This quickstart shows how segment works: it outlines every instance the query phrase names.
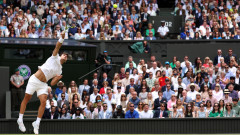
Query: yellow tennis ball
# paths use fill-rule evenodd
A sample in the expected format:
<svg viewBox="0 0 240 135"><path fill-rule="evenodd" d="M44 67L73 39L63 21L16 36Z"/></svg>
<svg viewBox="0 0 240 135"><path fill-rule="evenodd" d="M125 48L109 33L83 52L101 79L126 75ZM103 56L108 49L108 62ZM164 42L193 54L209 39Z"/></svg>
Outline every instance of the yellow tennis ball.
<svg viewBox="0 0 240 135"><path fill-rule="evenodd" d="M114 4L113 7L116 8L117 8L117 4Z"/></svg>

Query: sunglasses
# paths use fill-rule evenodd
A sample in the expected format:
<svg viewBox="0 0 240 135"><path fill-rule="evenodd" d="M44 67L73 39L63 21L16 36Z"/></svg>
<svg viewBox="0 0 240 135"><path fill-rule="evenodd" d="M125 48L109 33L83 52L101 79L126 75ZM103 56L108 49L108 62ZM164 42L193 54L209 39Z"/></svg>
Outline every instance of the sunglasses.
<svg viewBox="0 0 240 135"><path fill-rule="evenodd" d="M138 105L142 105L144 104L140 104Z"/></svg>
<svg viewBox="0 0 240 135"><path fill-rule="evenodd" d="M162 106L160 107L164 107L166 106Z"/></svg>
<svg viewBox="0 0 240 135"><path fill-rule="evenodd" d="M73 103L77 103L79 102L75 102Z"/></svg>
<svg viewBox="0 0 240 135"><path fill-rule="evenodd" d="M187 106L190 107L192 106Z"/></svg>
<svg viewBox="0 0 240 135"><path fill-rule="evenodd" d="M232 106L230 105L225 105L228 106Z"/></svg>
<svg viewBox="0 0 240 135"><path fill-rule="evenodd" d="M129 107L133 107L135 106L131 106Z"/></svg>
<svg viewBox="0 0 240 135"><path fill-rule="evenodd" d="M106 107L108 106L104 106L102 107Z"/></svg>
<svg viewBox="0 0 240 135"><path fill-rule="evenodd" d="M64 97L66 96L62 96L60 97Z"/></svg>
<svg viewBox="0 0 240 135"><path fill-rule="evenodd" d="M178 107L174 107L172 108L176 108Z"/></svg>

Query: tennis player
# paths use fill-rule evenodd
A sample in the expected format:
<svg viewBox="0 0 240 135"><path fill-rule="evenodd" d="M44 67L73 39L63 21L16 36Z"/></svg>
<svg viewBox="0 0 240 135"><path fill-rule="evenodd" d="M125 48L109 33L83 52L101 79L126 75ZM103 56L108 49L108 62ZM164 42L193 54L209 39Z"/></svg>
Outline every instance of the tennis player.
<svg viewBox="0 0 240 135"><path fill-rule="evenodd" d="M45 63L41 66L38 67L38 71L30 77L26 88L25 96L21 104L21 106L18 120L17 121L19 128L21 132L26 132L26 129L23 123L23 117L28 101L31 99L34 92L37 92L37 96L40 100L40 104L41 103L39 107L37 119L32 123L34 134L38 134L39 127L41 119L44 113L48 92L48 86L47 82L51 79L52 79L51 84L51 86L55 85L62 77L62 64L64 64L67 60L67 53L63 53L60 57L58 53L61 47L65 37L65 32L63 32L54 49L51 57L49 57Z"/></svg>

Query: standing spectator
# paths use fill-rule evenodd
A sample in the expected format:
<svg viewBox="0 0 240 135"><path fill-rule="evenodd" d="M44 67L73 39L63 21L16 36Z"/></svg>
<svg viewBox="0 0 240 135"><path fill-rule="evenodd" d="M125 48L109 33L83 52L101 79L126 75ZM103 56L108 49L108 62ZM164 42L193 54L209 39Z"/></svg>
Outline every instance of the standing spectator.
<svg viewBox="0 0 240 135"><path fill-rule="evenodd" d="M161 21L161 26L159 27L157 32L158 32L161 39L166 39L168 34L169 30L167 26L165 26L165 21L163 21L165 20Z"/></svg>
<svg viewBox="0 0 240 135"><path fill-rule="evenodd" d="M136 106L132 103L130 103L130 110L127 111L125 115L125 118L139 118L139 113L134 109L135 107Z"/></svg>
<svg viewBox="0 0 240 135"><path fill-rule="evenodd" d="M24 80L22 76L21 77L20 72L18 68L16 69L15 70L15 74L12 75L10 79L11 85L12 83L11 93L12 97L11 95L12 103L12 110L14 111L16 106L19 106L22 100L24 95L22 86L24 84Z"/></svg>

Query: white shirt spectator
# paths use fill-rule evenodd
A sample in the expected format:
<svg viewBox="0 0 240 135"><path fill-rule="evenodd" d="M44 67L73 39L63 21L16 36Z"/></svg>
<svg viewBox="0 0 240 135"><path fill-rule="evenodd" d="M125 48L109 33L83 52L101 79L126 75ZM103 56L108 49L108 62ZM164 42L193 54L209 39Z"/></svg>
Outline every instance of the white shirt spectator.
<svg viewBox="0 0 240 135"><path fill-rule="evenodd" d="M221 100L223 97L223 91L221 90L218 91L220 92L216 92L214 89L212 92L213 93L213 97L217 99L217 101Z"/></svg>
<svg viewBox="0 0 240 135"><path fill-rule="evenodd" d="M155 102L155 99L159 98L158 91L153 91L152 93L152 97Z"/></svg>
<svg viewBox="0 0 240 135"><path fill-rule="evenodd" d="M135 74L136 75L132 74L131 74L129 78L132 79L130 78L134 78L134 85L136 83L139 77L139 75Z"/></svg>
<svg viewBox="0 0 240 135"><path fill-rule="evenodd" d="M178 90L179 84L178 83L174 85L174 90ZM183 83L181 83L181 85L185 91L186 88L186 85Z"/></svg>
<svg viewBox="0 0 240 135"><path fill-rule="evenodd" d="M168 31L169 33L169 28L166 26L161 26L159 27L157 32L159 32L161 36L165 36Z"/></svg>
<svg viewBox="0 0 240 135"><path fill-rule="evenodd" d="M143 111L139 113L139 118L153 118L153 112L150 110L146 111L148 112Z"/></svg>
<svg viewBox="0 0 240 135"><path fill-rule="evenodd" d="M202 24L199 29L201 32L201 36L205 36L206 35L207 27L210 33L211 31L211 30L207 24L206 29Z"/></svg>
<svg viewBox="0 0 240 135"><path fill-rule="evenodd" d="M187 92L187 96L189 97L193 100L197 99L196 98L196 94L198 94L198 92L194 90L193 93L191 90Z"/></svg>
<svg viewBox="0 0 240 135"><path fill-rule="evenodd" d="M156 12L154 10L150 10L150 8L147 13L151 15L149 16L156 16Z"/></svg>
<svg viewBox="0 0 240 135"><path fill-rule="evenodd" d="M153 67L149 69L150 70L148 71L153 73L153 78L155 78L156 71L160 70L161 69L157 67L154 69Z"/></svg>
<svg viewBox="0 0 240 135"><path fill-rule="evenodd" d="M48 109L52 108L51 107L49 99L46 101L46 108ZM54 102L54 106L57 106L57 101L54 99L51 100Z"/></svg>
<svg viewBox="0 0 240 135"><path fill-rule="evenodd" d="M174 85L178 83L178 76L174 77L173 75L171 78L172 85L173 84Z"/></svg>
<svg viewBox="0 0 240 135"><path fill-rule="evenodd" d="M96 98L99 94L100 98L102 96L98 93L95 95L93 92L90 96L90 100L93 104L94 102L95 104Z"/></svg>

